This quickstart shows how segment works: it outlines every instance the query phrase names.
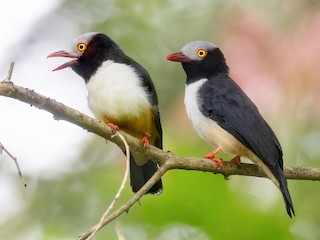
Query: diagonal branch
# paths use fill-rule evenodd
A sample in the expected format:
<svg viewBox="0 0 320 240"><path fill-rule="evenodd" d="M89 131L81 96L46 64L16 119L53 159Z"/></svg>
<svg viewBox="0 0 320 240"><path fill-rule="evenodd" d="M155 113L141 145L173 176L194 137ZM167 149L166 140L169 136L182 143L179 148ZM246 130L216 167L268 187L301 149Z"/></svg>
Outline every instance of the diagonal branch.
<svg viewBox="0 0 320 240"><path fill-rule="evenodd" d="M126 152L125 150L126 156L126 168L124 176L121 184L119 189L110 205L108 207L104 214L102 216L99 222L92 228L92 232L89 233L91 234L87 236L87 237L88 240L94 239L93 238L99 229L100 229L105 225L104 222L110 212L114 206L116 202L119 198L125 186L125 184L128 178L130 169L130 151L129 147L121 133L117 132L111 137L118 136L122 139L122 140L125 146Z"/></svg>
<svg viewBox="0 0 320 240"><path fill-rule="evenodd" d="M94 133L115 143L122 149L125 149L123 142L118 136L113 138L112 137L113 133L109 127L90 117L76 110L54 100L28 89L16 85L11 82L2 81L0 84L0 95L16 99L32 105L38 108L52 113L55 119L60 120L64 120L79 126L88 131ZM203 171L219 173L227 177L231 175L238 175L262 177L266 177L264 173L258 169L256 165L242 163L238 165L225 161L223 167L219 169L215 163L207 159L191 157L180 157L170 152L166 152L150 145L145 149L141 146L141 142L137 139L123 132L121 132L130 147L131 151L142 152L155 162L161 165L170 159L170 169L179 169ZM288 179L305 180L320 181L320 168L300 167L287 167L285 170L285 175Z"/></svg>
<svg viewBox="0 0 320 240"><path fill-rule="evenodd" d="M231 175L238 175L262 177L266 177L264 173L255 165L242 163L238 165L230 162L224 162L223 167L219 169L217 165L212 161L207 159L191 157L181 157L169 152L163 151L153 146L149 145L147 149L143 148L139 140L123 132L121 134L125 140L124 141L118 136L112 138L113 134L110 128L96 120L83 114L78 111L45 96L39 94L31 90L15 85L9 81L2 81L0 84L0 95L19 100L43 110L52 113L55 119L60 120L64 120L79 126L86 130L116 143L123 151L125 148L124 142L128 143L132 151L143 153L150 159L159 164L160 168L138 192L125 204L109 215L102 218L98 225L79 236L78 239L86 239L94 232L98 230L112 221L123 213L128 211L134 203L136 203L153 185L157 181L169 170L174 169L179 169L203 171L222 174L226 178ZM320 181L320 168L300 167L285 167L285 175L288 179L305 180Z"/></svg>
<svg viewBox="0 0 320 240"><path fill-rule="evenodd" d="M152 187L166 172L167 171L171 169L170 163L169 162L173 160L172 159L162 164L159 168L154 174L140 190L134 194L132 198L128 200L125 204L105 218L103 220L100 225L98 230L109 223L118 217L125 212L128 212L131 207ZM95 227L94 227L89 230L77 238L79 240L83 240L88 239L95 230L97 230Z"/></svg>
<svg viewBox="0 0 320 240"><path fill-rule="evenodd" d="M266 177L264 173L255 165L242 163L238 165L228 162L223 162L223 167L219 169L217 165L212 161L204 158L184 157L177 156L170 152L166 152L150 145L145 150L142 146L139 140L121 131L121 134L130 147L131 151L143 153L150 159L159 164L160 168L144 186L125 204L117 210L105 217L98 227L100 229L119 216L123 213L129 210L132 205L138 201L159 178L169 170L174 169L180 169L202 171L207 172L220 173L226 178L231 175L239 175L261 177ZM52 113L55 119L60 120L64 120L79 126L88 131L100 136L113 142L119 146L123 151L125 148L122 139L118 136L112 138L113 133L110 128L96 120L76 110L45 96L39 94L32 90L18 86L9 81L2 81L0 84L0 95L19 100L43 110ZM305 180L320 181L320 168L302 167L286 167L284 172L287 179ZM92 228L82 235L77 239L87 239L92 233L98 229Z"/></svg>
<svg viewBox="0 0 320 240"><path fill-rule="evenodd" d="M22 175L22 174L17 158L12 155L4 146L0 141L0 155L1 155L3 151L4 152L13 160L16 166L18 174L19 174L22 184L26 187L27 187L27 184Z"/></svg>

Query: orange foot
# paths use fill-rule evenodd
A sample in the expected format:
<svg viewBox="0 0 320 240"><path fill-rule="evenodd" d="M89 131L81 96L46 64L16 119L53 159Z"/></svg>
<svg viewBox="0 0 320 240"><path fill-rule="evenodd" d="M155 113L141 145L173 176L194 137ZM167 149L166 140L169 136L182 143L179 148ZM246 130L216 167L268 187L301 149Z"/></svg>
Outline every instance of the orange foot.
<svg viewBox="0 0 320 240"><path fill-rule="evenodd" d="M149 140L147 136L144 136L142 139L142 143L144 148L147 148L149 144Z"/></svg>
<svg viewBox="0 0 320 240"><path fill-rule="evenodd" d="M110 127L113 132L119 131L119 127L116 125L112 123L107 123L106 125Z"/></svg>
<svg viewBox="0 0 320 240"><path fill-rule="evenodd" d="M239 158L242 156L237 156L239 155L236 156L232 159L229 161L238 165L241 163L241 159Z"/></svg>
<svg viewBox="0 0 320 240"><path fill-rule="evenodd" d="M218 168L221 168L223 164L222 165L222 160L218 158L215 158L215 156L220 150L221 152L221 148L218 148L216 149L205 156L203 157L209 159L215 162L218 166Z"/></svg>

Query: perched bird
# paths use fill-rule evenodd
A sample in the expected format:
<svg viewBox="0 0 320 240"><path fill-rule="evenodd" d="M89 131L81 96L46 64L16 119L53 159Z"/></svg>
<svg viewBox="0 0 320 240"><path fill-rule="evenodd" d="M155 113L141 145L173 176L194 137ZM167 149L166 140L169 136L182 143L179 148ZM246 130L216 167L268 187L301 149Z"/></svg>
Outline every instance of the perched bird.
<svg viewBox="0 0 320 240"><path fill-rule="evenodd" d="M88 92L88 106L97 119L111 127L115 131L120 129L143 141L142 143L145 148L150 144L162 149L162 131L156 91L150 76L145 68L124 53L114 41L105 34L94 32L90 32L82 35L76 38L71 46L70 51L60 51L52 53L47 57L63 57L72 58L72 60L54 69L55 71L70 67L79 75L84 79ZM157 164L148 159L142 154L131 151L130 162L130 173L131 185L133 192L137 192L152 176L158 168ZM162 193L162 182L160 179L147 193Z"/></svg>
<svg viewBox="0 0 320 240"><path fill-rule="evenodd" d="M294 210L286 179L283 172L283 156L281 147L279 142L272 130L260 114L256 106L229 75L229 69L223 54L216 46L211 43L203 41L194 41L185 45L180 52L174 53L167 56L167 60L177 62L181 62L187 76L184 102L188 116L199 136L208 143L216 146L217 148L205 157L213 160L222 168L222 161L214 156L220 151L228 152L235 155L234 162L240 162L240 156L245 156L257 164L282 192L287 212L290 217L294 214Z"/></svg>

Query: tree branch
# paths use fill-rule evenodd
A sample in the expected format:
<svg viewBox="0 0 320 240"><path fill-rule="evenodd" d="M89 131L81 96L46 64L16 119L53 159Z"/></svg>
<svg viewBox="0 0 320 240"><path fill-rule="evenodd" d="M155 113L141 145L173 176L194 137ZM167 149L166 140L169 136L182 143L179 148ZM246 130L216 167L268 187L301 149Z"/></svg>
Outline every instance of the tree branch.
<svg viewBox="0 0 320 240"><path fill-rule="evenodd" d="M19 165L17 158L12 155L4 146L0 141L0 155L1 155L3 151L4 152L13 160L16 166L18 174L19 174L20 178L21 181L24 186L27 187L27 184L22 175L22 172Z"/></svg>
<svg viewBox="0 0 320 240"><path fill-rule="evenodd" d="M3 81L11 81L11 79L12 75L15 62L13 62L15 61L11 62L7 73L6 79Z"/></svg>
<svg viewBox="0 0 320 240"><path fill-rule="evenodd" d="M23 178L22 174L17 158L12 155L4 146L0 141L0 155L1 155L3 151L13 160L15 164L19 175L23 185L26 187L28 186ZM7 75L5 80L2 81L5 81L10 82L11 80L12 75L14 67L14 62L15 61L11 62L8 70Z"/></svg>
<svg viewBox="0 0 320 240"><path fill-rule="evenodd" d="M93 239L93 238L99 229L100 229L105 225L104 222L112 208L113 208L116 202L119 198L125 186L125 184L128 178L130 170L130 149L127 143L121 133L117 132L111 137L118 136L119 136L123 142L125 146L126 152L125 150L126 158L126 168L124 176L119 189L110 205L108 207L104 214L102 216L99 222L92 228L92 232L87 236L85 237L89 240Z"/></svg>
<svg viewBox="0 0 320 240"><path fill-rule="evenodd" d="M140 190L134 194L132 198L128 200L125 204L105 218L103 220L100 224L99 229L97 229L94 227L84 233L77 238L79 240L83 240L88 239L89 236L95 231L100 229L104 226L118 217L124 212L128 212L131 207L145 194L146 194L149 189L169 170L171 169L171 165L169 162L173 161L173 159L170 159L162 165L159 168L154 174Z"/></svg>
<svg viewBox="0 0 320 240"><path fill-rule="evenodd" d="M125 147L119 136L112 138L113 133L109 127L90 117L76 110L54 100L28 89L16 85L11 82L2 81L0 84L0 95L12 98L19 100L43 110L47 111L53 114L55 120L64 120L79 126L86 130L109 140L117 144L123 151ZM232 175L238 175L262 177L266 177L264 173L255 165L251 164L242 163L238 165L228 162L224 162L222 168L218 169L217 165L212 161L204 158L186 157L177 156L170 152L163 151L151 145L144 149L141 144L141 141L121 131L122 134L130 147L131 151L142 152L155 162L161 165L170 159L170 169L179 169L203 171L223 174L226 177ZM320 181L320 168L300 167L285 167L285 174L288 179Z"/></svg>
<svg viewBox="0 0 320 240"><path fill-rule="evenodd" d="M212 161L204 158L186 157L177 156L170 152L163 151L151 145L144 149L141 143L141 141L121 131L122 135L132 151L143 153L150 159L159 164L160 168L140 190L124 205L109 215L105 217L99 225L99 229L101 228L125 212L147 192L155 182L161 178L168 170L175 169L180 169L202 171L222 174L226 178L231 175L238 175L262 177L266 177L264 173L255 165L242 163L238 165L230 162L223 162L223 167L219 169L217 165ZM2 81L0 84L0 95L19 100L43 110L52 113L55 120L64 120L79 126L86 130L116 143L122 150L126 149L122 140L119 136L112 138L113 134L112 130L107 126L92 118L85 115L80 112L54 100L26 88L15 85L9 81ZM288 179L305 180L320 181L320 168L300 167L286 167L284 171L285 175ZM91 229L77 239L85 239L97 229Z"/></svg>

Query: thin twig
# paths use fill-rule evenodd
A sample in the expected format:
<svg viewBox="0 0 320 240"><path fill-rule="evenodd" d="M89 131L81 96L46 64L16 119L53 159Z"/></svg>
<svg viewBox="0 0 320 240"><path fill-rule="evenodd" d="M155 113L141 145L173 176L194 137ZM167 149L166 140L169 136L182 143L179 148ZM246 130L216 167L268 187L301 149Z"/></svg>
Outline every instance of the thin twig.
<svg viewBox="0 0 320 240"><path fill-rule="evenodd" d="M119 131L118 131L111 137L119 136L125 146L126 152L126 168L122 182L118 191L115 196L113 200L105 212L102 216L100 220L93 228L93 230L89 237L86 239L90 240L93 239L94 235L96 234L99 229L101 229L103 222L111 210L114 206L116 202L119 198L124 188L129 175L130 163L130 151L128 143Z"/></svg>
<svg viewBox="0 0 320 240"><path fill-rule="evenodd" d="M3 151L13 160L15 164L19 175L22 183L26 188L28 186L23 178L21 170L16 157L13 156L4 146L0 141L0 153L1 155ZM13 74L14 62L15 61L11 62L7 73L6 79L3 81L11 82L12 72Z"/></svg>
<svg viewBox="0 0 320 240"><path fill-rule="evenodd" d="M23 178L21 170L16 157L13 156L4 146L0 141L0 153L1 155L3 151L13 160L15 164L19 175L22 183L26 188L27 186L27 184Z"/></svg>
<svg viewBox="0 0 320 240"><path fill-rule="evenodd" d="M11 62L9 67L5 81L6 81L10 82L11 80L13 70L14 66L14 62L15 64L14 60L13 62Z"/></svg>
<svg viewBox="0 0 320 240"><path fill-rule="evenodd" d="M130 199L123 205L120 208L113 212L105 218L101 224L101 225L100 229L118 217L125 212L128 212L131 207L144 196L153 185L168 171L171 167L172 162L169 160L159 167L159 168L154 174L140 190L133 195L131 199ZM94 230L94 228L91 228L91 229L84 233L80 235L77 239L80 240L84 240L88 238Z"/></svg>
<svg viewBox="0 0 320 240"><path fill-rule="evenodd" d="M119 240L125 240L125 237L123 233L121 228L120 221L116 221L115 225L115 229L118 239Z"/></svg>
<svg viewBox="0 0 320 240"><path fill-rule="evenodd" d="M211 161L207 159L191 157L181 157L169 152L163 151L151 145L145 150L141 145L141 141L125 133L121 132L129 145L131 150L145 154L148 159L152 159L156 163L162 165L145 186L140 189L128 202L117 210L111 213L105 218L101 227L106 225L126 211L145 194L148 190L156 182L149 182L152 180L159 180L164 173L170 169L177 169L192 170L218 173L225 176L238 175L262 177L267 177L256 165L243 163L236 165L228 162L224 162L223 168L219 168ZM65 105L47 97L39 94L32 90L18 86L10 82L0 82L0 95L8 97L22 101L44 110L53 114L55 119L67 121L94 133L115 143L123 149L123 144L120 138L111 139L112 131L107 127L96 120L85 115L76 110L66 106ZM285 176L289 179L316 181L320 181L320 168L310 167L287 167L284 170ZM85 239L93 232L92 228L77 239Z"/></svg>

